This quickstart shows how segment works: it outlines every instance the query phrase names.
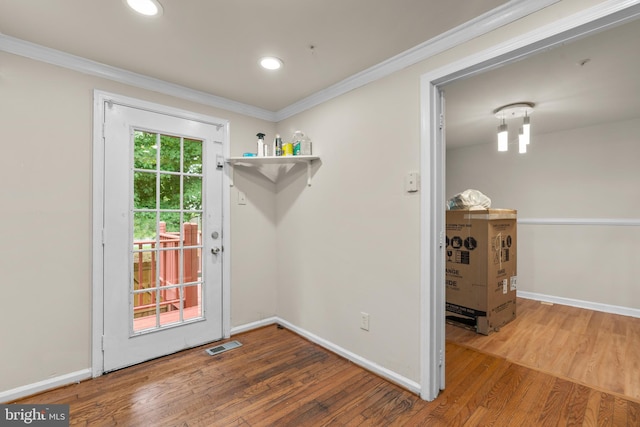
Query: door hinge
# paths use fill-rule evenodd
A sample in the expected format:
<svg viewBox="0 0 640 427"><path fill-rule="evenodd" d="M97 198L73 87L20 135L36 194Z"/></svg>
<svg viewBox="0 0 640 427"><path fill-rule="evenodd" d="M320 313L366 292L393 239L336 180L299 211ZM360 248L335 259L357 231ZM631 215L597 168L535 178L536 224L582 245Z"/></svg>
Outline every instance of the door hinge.
<svg viewBox="0 0 640 427"><path fill-rule="evenodd" d="M440 114L439 121L439 128L441 131L444 127L444 115L442 114Z"/></svg>
<svg viewBox="0 0 640 427"><path fill-rule="evenodd" d="M105 338L103 334L101 337L101 349L104 353L104 345L105 339L103 338Z"/></svg>
<svg viewBox="0 0 640 427"><path fill-rule="evenodd" d="M102 245L104 246L105 244L105 231L106 230L102 229L101 234Z"/></svg>
<svg viewBox="0 0 640 427"><path fill-rule="evenodd" d="M439 237L439 247L442 248L443 248L444 244L444 239L445 239L444 235L444 231L441 231Z"/></svg>
<svg viewBox="0 0 640 427"><path fill-rule="evenodd" d="M443 356L443 352L442 348L439 352L439 355L438 366L443 366L444 360Z"/></svg>

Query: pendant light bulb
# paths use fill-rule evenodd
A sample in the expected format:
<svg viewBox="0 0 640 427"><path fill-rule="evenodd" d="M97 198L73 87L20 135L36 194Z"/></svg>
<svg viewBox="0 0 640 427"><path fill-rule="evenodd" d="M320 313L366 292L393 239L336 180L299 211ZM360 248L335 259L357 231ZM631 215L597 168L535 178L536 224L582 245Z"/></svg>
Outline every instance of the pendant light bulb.
<svg viewBox="0 0 640 427"><path fill-rule="evenodd" d="M526 146L527 145L529 145L530 141L530 117L526 114L523 121L523 134Z"/></svg>
<svg viewBox="0 0 640 427"><path fill-rule="evenodd" d="M523 127L520 129L518 138L519 142L519 153L522 154L527 152L527 143Z"/></svg>
<svg viewBox="0 0 640 427"><path fill-rule="evenodd" d="M508 131L507 126L503 118L503 122L498 128L498 151L508 151Z"/></svg>

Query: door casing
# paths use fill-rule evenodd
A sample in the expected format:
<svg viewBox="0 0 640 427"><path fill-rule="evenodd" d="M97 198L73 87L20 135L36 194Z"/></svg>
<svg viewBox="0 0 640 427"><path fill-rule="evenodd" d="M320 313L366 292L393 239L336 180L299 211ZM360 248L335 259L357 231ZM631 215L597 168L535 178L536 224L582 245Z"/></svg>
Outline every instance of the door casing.
<svg viewBox="0 0 640 427"><path fill-rule="evenodd" d="M102 332L104 328L103 296L104 282L104 267L103 263L104 255L103 241L104 193L104 129L105 105L111 102L135 108L186 119L198 121L224 127L224 137L222 143L223 158L229 157L229 124L228 120L200 114L103 91L94 90L93 149L93 170L92 177L93 181L92 250L92 376L97 377L103 373ZM228 338L230 334L230 264L230 195L227 165L220 159L225 169L222 178L222 232L221 243L224 249L222 271L222 330L224 338Z"/></svg>

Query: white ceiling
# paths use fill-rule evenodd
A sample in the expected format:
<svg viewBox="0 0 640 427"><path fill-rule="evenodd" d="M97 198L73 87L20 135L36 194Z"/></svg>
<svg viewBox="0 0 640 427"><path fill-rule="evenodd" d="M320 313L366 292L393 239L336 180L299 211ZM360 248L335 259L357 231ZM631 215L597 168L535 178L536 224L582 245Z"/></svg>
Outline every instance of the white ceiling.
<svg viewBox="0 0 640 427"><path fill-rule="evenodd" d="M468 21L507 2L503 0L302 0L159 0L165 10L161 17L149 18L134 13L120 0L0 0L0 33L102 63L271 111L277 111ZM275 55L284 61L284 68L276 73L259 69L258 58L264 55Z"/></svg>
<svg viewBox="0 0 640 427"><path fill-rule="evenodd" d="M497 127L500 123L492 111L503 105L524 101L532 102L536 105L530 119L533 139L538 135L640 117L640 59L638 44L640 40L640 21L634 21L595 34L470 78L452 83L444 87L446 104L446 132L447 149L477 144L495 144L497 150ZM522 119L508 120L511 144L517 144L516 134Z"/></svg>

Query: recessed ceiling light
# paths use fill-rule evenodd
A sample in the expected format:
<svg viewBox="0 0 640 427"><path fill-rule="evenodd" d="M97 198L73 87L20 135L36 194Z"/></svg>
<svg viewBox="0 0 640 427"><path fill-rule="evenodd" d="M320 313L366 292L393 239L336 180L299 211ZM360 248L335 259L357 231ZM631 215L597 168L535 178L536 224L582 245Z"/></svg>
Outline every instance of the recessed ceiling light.
<svg viewBox="0 0 640 427"><path fill-rule="evenodd" d="M160 3L156 0L125 0L126 4L131 8L137 12L146 16L157 16L162 14L163 9Z"/></svg>
<svg viewBox="0 0 640 427"><path fill-rule="evenodd" d="M260 61L260 65L264 68L270 70L276 70L282 67L283 63L283 61L278 58L274 57L263 57Z"/></svg>

